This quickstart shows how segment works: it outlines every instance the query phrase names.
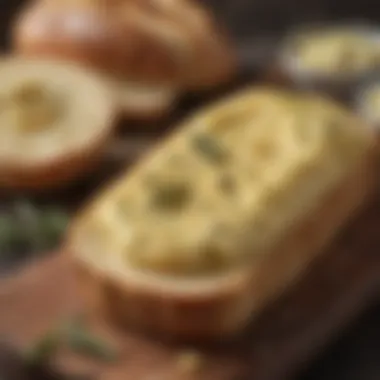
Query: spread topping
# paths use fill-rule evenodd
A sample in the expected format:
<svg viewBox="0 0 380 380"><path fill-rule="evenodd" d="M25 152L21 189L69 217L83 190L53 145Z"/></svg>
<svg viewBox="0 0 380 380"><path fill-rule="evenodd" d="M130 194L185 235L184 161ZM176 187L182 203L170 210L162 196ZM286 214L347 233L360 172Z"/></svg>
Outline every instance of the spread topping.
<svg viewBox="0 0 380 380"><path fill-rule="evenodd" d="M211 136L205 134L203 135L199 134L201 135L194 136L191 142L194 150L198 155L202 156L202 158L211 163L217 164L221 164L225 163L228 157L228 152L220 144L216 139Z"/></svg>
<svg viewBox="0 0 380 380"><path fill-rule="evenodd" d="M334 104L308 95L293 96L279 91L261 89L245 93L197 115L169 140L152 156L144 161L121 182L106 193L92 208L95 221L113 233L112 250L123 262L143 270L174 275L200 275L224 272L266 253L292 225L318 205L325 193L329 191L356 165L371 143L371 138L352 115ZM227 111L242 113L229 127L218 128L212 123ZM122 200L128 204L128 212L124 214L109 206Z"/></svg>
<svg viewBox="0 0 380 380"><path fill-rule="evenodd" d="M13 57L0 61L0 78L1 82L0 95L0 162L13 166L23 167L43 164L52 159L64 157L92 145L93 141L97 141L104 131L108 131L113 111L113 104L108 86L96 75L75 65L45 60L30 60Z"/></svg>
<svg viewBox="0 0 380 380"><path fill-rule="evenodd" d="M3 99L4 105L2 111L8 110L15 117L14 122L20 130L27 132L40 131L50 127L54 124L61 115L62 107L62 103L57 98L56 94L51 93L48 89L44 88L42 84L34 83L26 83L14 90L7 99Z"/></svg>

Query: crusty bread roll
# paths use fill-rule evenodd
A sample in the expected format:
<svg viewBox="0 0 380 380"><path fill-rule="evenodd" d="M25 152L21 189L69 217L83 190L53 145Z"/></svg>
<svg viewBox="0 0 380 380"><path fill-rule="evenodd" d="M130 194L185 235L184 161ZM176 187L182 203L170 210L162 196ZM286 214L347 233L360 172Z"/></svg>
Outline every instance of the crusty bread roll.
<svg viewBox="0 0 380 380"><path fill-rule="evenodd" d="M67 248L73 255L90 304L111 314L114 318L146 330L187 339L223 338L239 332L265 307L305 273L308 267L351 215L366 199L373 187L374 170L377 159L373 149L374 137L370 129L348 111L329 101L315 96L264 88L253 88L202 111L185 122L182 128L130 172L93 201L74 223L69 233Z"/></svg>
<svg viewBox="0 0 380 380"><path fill-rule="evenodd" d="M0 188L5 189L40 190L61 185L83 174L97 162L110 139L116 122L117 107L112 92L99 76L71 64L47 60L26 59L10 57L3 57L0 62Z"/></svg>
<svg viewBox="0 0 380 380"><path fill-rule="evenodd" d="M13 42L15 51L25 55L44 55L73 60L90 66L102 71L121 87L122 97L127 116L142 117L164 113L170 109L180 90L189 89L209 88L230 80L236 69L235 56L230 44L207 10L190 0L132 0L122 1L116 0L104 1L33 1L21 14L15 25L13 33Z"/></svg>

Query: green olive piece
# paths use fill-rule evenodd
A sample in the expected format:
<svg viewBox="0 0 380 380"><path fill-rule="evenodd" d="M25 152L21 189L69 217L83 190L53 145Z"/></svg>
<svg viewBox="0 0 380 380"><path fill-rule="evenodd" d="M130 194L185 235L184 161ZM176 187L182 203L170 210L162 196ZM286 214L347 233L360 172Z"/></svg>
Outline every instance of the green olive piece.
<svg viewBox="0 0 380 380"><path fill-rule="evenodd" d="M170 182L156 183L150 191L151 195L151 199L150 204L156 209L163 211L178 211L184 208L189 202L191 198L192 193L189 184L182 182L177 182L174 181Z"/></svg>
<svg viewBox="0 0 380 380"><path fill-rule="evenodd" d="M215 139L210 136L204 134L202 135L198 135L193 137L192 142L192 146L195 151L210 163L214 164L218 164L218 165L226 163L228 159L228 153Z"/></svg>

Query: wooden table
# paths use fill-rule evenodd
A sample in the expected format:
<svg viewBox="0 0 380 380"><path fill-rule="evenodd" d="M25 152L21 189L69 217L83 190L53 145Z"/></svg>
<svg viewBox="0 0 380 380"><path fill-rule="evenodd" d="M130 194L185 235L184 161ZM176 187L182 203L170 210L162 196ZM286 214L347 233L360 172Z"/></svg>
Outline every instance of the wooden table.
<svg viewBox="0 0 380 380"><path fill-rule="evenodd" d="M335 336L376 298L380 283L380 235L378 231L380 224L380 196L374 201L368 208L339 238L329 251L325 253L313 270L296 288L263 313L262 317L246 333L241 339L218 347L196 347L202 354L205 365L201 372L184 376L176 364L176 358L183 347L169 345L126 331L122 332L101 320L89 320L89 326L105 336L121 349L124 358L114 366L104 366L97 362L85 361L63 355L58 360L58 364L67 370L87 369L97 371L103 380L123 379L126 372L135 379L148 379L154 374L158 379L221 380L246 379L267 380L284 379L294 374L303 363L317 353L331 338ZM0 335L22 346L29 343L48 327L52 326L69 314L81 308L74 275L68 257L64 254L54 256L42 262L36 263L19 274L0 283Z"/></svg>

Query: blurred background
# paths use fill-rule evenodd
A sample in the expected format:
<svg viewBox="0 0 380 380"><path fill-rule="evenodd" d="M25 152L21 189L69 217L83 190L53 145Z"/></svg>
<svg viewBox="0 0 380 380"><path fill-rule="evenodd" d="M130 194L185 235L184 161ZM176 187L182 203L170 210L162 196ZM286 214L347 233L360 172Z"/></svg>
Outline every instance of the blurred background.
<svg viewBox="0 0 380 380"><path fill-rule="evenodd" d="M248 0L204 0L201 2L210 7L216 14L227 25L232 36L239 42L258 37L265 37L275 35L279 35L295 24L331 20L345 20L359 19L376 22L380 21L380 8L377 0L348 1L340 0L329 1L325 0L316 1L312 0L258 0L254 1ZM7 43L8 26L11 22L9 15L23 4L25 0L0 0L1 11L1 41L4 47Z"/></svg>

